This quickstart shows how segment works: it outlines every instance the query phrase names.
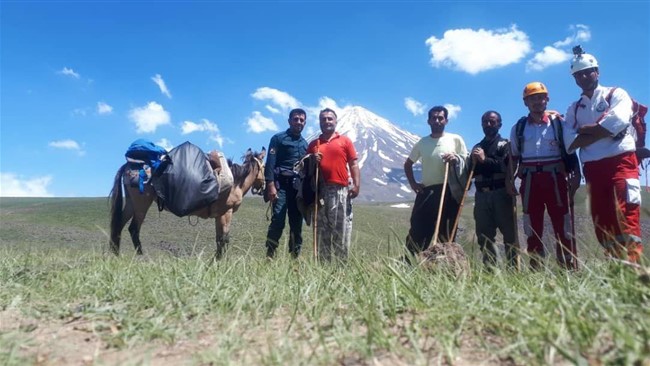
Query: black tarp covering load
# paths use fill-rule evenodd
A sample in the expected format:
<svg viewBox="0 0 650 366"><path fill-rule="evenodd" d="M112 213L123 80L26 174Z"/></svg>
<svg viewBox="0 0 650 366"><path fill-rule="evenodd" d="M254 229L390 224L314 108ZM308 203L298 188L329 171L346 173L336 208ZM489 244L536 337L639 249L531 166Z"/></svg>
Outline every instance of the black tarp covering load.
<svg viewBox="0 0 650 366"><path fill-rule="evenodd" d="M207 160L205 153L199 148L188 141L171 150L152 178L152 183L157 194L164 202L165 208L179 217L185 216L196 210L207 206L217 200L219 191L219 184Z"/></svg>

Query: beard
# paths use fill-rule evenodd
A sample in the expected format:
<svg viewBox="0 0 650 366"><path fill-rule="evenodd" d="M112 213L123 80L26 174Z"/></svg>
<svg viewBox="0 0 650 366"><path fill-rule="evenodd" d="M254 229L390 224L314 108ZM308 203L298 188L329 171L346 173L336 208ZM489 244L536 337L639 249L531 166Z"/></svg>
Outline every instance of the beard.
<svg viewBox="0 0 650 366"><path fill-rule="evenodd" d="M489 137L493 137L497 135L499 130L498 128L494 127L484 127L483 130L485 136Z"/></svg>

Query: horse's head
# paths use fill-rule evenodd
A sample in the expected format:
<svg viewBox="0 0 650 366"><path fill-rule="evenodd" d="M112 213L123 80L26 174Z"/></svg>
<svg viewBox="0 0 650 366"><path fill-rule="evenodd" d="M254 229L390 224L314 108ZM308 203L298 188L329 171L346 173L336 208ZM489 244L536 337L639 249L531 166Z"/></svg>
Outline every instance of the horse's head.
<svg viewBox="0 0 650 366"><path fill-rule="evenodd" d="M255 179L251 188L252 194L263 195L265 188L264 165L264 159L266 152L264 146L260 152L253 153L251 149L248 149L245 158L246 161L254 161L255 165L254 166L257 170Z"/></svg>

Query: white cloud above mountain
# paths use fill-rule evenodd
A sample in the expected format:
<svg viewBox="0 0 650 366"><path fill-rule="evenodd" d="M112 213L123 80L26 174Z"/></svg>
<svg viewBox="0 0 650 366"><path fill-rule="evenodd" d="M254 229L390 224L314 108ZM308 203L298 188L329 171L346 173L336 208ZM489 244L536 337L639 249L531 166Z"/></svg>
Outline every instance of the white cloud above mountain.
<svg viewBox="0 0 650 366"><path fill-rule="evenodd" d="M430 62L432 66L438 68L445 67L475 75L482 72L506 66L520 61L531 52L531 44L527 34L517 28L515 24L509 28L492 30L480 29L453 29L445 31L441 39L434 36L429 37L425 43L429 48L431 58Z"/></svg>
<svg viewBox="0 0 650 366"><path fill-rule="evenodd" d="M154 133L158 127L169 124L170 122L170 114L163 107L163 106L155 102L149 102L147 105L140 107L133 108L129 113L129 118L136 124L136 132L141 133Z"/></svg>
<svg viewBox="0 0 650 366"><path fill-rule="evenodd" d="M418 116L424 114L426 106L418 101L410 97L406 97L404 100L404 104L407 110L415 116Z"/></svg>

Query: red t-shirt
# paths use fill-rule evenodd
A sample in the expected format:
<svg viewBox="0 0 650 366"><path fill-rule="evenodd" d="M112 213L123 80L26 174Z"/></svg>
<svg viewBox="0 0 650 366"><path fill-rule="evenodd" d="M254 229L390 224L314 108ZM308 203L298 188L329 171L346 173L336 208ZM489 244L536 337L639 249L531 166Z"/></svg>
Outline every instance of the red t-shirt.
<svg viewBox="0 0 650 366"><path fill-rule="evenodd" d="M331 139L328 142L320 137L309 144L307 153L314 153L318 152L322 153L322 158L320 164L320 171L325 182L344 186L348 186L348 177L349 179L348 166L349 162L357 159L357 153L351 140L347 137L339 134L335 132Z"/></svg>

